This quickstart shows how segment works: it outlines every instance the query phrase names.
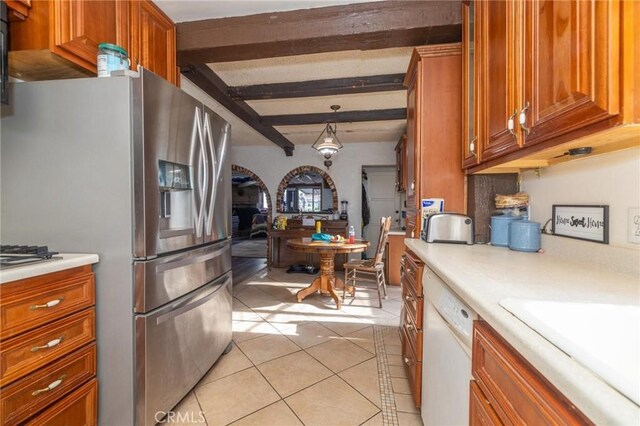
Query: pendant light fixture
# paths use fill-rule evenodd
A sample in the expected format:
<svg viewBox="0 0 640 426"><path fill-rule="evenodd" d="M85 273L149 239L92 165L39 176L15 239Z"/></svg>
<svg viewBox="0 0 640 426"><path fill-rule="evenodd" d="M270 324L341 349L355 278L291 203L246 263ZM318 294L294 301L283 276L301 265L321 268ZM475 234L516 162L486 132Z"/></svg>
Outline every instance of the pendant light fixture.
<svg viewBox="0 0 640 426"><path fill-rule="evenodd" d="M330 122L326 124L325 128L321 133L312 146L315 149L325 158L324 164L328 169L332 164L331 157L339 151L343 146L340 142L336 134L337 126L337 112L340 108L340 105L333 105L330 107L336 114L336 120L332 123Z"/></svg>

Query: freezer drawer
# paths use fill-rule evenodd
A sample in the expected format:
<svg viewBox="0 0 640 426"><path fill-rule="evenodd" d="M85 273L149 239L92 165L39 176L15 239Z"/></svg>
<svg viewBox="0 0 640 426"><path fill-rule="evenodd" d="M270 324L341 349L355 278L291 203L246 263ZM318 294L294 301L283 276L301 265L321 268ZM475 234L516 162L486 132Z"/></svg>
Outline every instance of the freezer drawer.
<svg viewBox="0 0 640 426"><path fill-rule="evenodd" d="M232 288L231 271L195 292L147 314L135 316L136 343L135 348L136 376L136 425L152 425L162 418L162 413L170 410L180 401L211 367L231 341L232 335Z"/></svg>
<svg viewBox="0 0 640 426"><path fill-rule="evenodd" d="M231 269L231 240L226 240L221 242L169 256L160 257L149 261L134 261L135 285L135 301L134 312L139 313L144 313L166 304L204 285L214 277L218 277Z"/></svg>

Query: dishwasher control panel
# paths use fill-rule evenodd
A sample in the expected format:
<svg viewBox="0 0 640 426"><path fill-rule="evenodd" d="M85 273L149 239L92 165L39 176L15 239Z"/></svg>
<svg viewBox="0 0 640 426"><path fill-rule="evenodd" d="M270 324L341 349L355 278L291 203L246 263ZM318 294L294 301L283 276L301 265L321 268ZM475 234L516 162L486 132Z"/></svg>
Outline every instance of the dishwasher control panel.
<svg viewBox="0 0 640 426"><path fill-rule="evenodd" d="M436 273L427 266L423 275L423 286L425 290L425 296L434 306L440 314L457 334L467 342L470 347L473 328L473 321L477 318L477 314L462 301L442 280Z"/></svg>

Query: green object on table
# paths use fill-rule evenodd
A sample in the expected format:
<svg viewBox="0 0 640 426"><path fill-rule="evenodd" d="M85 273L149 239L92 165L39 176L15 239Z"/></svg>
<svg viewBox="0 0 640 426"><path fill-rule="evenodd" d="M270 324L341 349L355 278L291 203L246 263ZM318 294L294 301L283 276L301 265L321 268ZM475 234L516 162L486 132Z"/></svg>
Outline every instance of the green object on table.
<svg viewBox="0 0 640 426"><path fill-rule="evenodd" d="M320 233L313 233L311 237L312 241L327 241L327 242L331 241L331 236L330 234Z"/></svg>

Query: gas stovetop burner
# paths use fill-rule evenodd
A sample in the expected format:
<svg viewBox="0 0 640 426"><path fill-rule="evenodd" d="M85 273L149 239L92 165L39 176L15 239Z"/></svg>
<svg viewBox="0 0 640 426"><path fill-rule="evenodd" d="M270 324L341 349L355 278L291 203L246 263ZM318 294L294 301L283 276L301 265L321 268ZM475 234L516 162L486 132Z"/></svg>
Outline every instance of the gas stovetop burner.
<svg viewBox="0 0 640 426"><path fill-rule="evenodd" d="M8 245L7 245L0 245L0 269L5 269L43 261L58 260L62 258L53 256L59 253L50 251L47 246Z"/></svg>

